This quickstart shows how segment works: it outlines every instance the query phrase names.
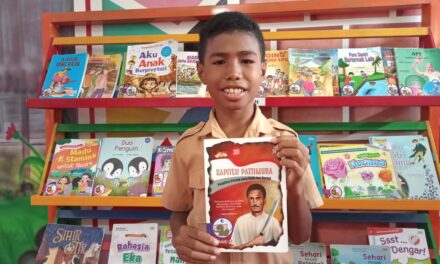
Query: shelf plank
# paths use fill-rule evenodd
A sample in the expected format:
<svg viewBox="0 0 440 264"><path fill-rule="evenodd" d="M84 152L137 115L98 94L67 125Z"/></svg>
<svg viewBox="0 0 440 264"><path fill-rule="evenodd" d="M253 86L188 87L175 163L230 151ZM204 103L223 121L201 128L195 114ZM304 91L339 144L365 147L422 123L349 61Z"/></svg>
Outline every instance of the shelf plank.
<svg viewBox="0 0 440 264"><path fill-rule="evenodd" d="M131 207L162 207L160 200L160 197L118 197L114 196L100 197L95 196L91 197L79 196L52 196L32 195L31 198L31 205L52 206L108 206Z"/></svg>
<svg viewBox="0 0 440 264"><path fill-rule="evenodd" d="M440 211L440 200L407 200L385 199L329 199L325 198L323 206L318 209L321 210L339 210L343 209L356 210L378 210L383 211L387 210L398 211L431 211L429 210Z"/></svg>

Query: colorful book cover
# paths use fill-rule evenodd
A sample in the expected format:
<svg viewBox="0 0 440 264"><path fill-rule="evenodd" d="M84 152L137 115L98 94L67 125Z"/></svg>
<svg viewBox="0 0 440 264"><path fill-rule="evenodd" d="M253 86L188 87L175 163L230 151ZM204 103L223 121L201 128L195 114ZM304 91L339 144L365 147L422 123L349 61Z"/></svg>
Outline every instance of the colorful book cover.
<svg viewBox="0 0 440 264"><path fill-rule="evenodd" d="M125 67L124 84L118 87L118 97L124 98L164 97L174 97L176 94L176 80L177 48L177 42L173 40L165 40L163 41L149 44L133 45L129 45L127 48Z"/></svg>
<svg viewBox="0 0 440 264"><path fill-rule="evenodd" d="M147 196L153 149L154 143L154 139L150 137L128 137L126 138L103 138L101 142L100 154L93 192L93 196Z"/></svg>
<svg viewBox="0 0 440 264"><path fill-rule="evenodd" d="M77 98L79 94L86 67L88 56L85 52L78 54L56 54L52 56L41 91L40 98Z"/></svg>
<svg viewBox="0 0 440 264"><path fill-rule="evenodd" d="M305 244L297 245L292 245L291 247L293 254L294 259L294 263L303 264L327 264L327 257L326 248L325 244L321 243L303 243Z"/></svg>
<svg viewBox="0 0 440 264"><path fill-rule="evenodd" d="M440 199L440 187L437 173L428 138L420 135L406 135L404 136L373 136L369 138L370 143L384 149L391 150L394 162L398 175L402 191L407 199L426 199L431 200Z"/></svg>
<svg viewBox="0 0 440 264"><path fill-rule="evenodd" d="M316 184L321 195L323 195L323 188L321 176L319 163L318 148L318 137L315 135L299 135L299 140L308 148L310 156L310 165L314 178Z"/></svg>
<svg viewBox="0 0 440 264"><path fill-rule="evenodd" d="M262 138L218 139L204 140L206 212L207 231L221 242L219 246L225 252L288 252L286 179L285 170L273 149L273 145L268 137Z"/></svg>
<svg viewBox="0 0 440 264"><path fill-rule="evenodd" d="M288 75L289 67L288 54L287 50L269 50L265 52L266 63L267 63L266 73L260 87L259 96L263 97L270 96L286 96L288 89Z"/></svg>
<svg viewBox="0 0 440 264"><path fill-rule="evenodd" d="M391 264L408 264L412 263L429 264L431 263L429 251L424 230L415 228L401 228L379 227L370 227L367 229L368 233L369 245L387 246L390 247L391 253Z"/></svg>
<svg viewBox="0 0 440 264"><path fill-rule="evenodd" d="M391 264L391 257L390 248L386 246L350 245L339 245L333 244L330 245L331 259L331 264L342 264L346 263L351 264L359 263L362 264Z"/></svg>
<svg viewBox="0 0 440 264"><path fill-rule="evenodd" d="M158 146L157 149L155 159L155 164L153 177L152 188L152 196L162 196L163 191L171 164L172 160L172 154L175 146Z"/></svg>
<svg viewBox="0 0 440 264"><path fill-rule="evenodd" d="M99 139L59 139L56 143L53 155L44 190L44 195L51 196L70 196L74 195L81 196L90 196L92 193L92 189L97 166L99 151Z"/></svg>
<svg viewBox="0 0 440 264"><path fill-rule="evenodd" d="M104 55L100 54L93 54L89 57L82 86L81 92L79 96L81 98L112 98L117 84L120 71L122 58L121 54Z"/></svg>
<svg viewBox="0 0 440 264"><path fill-rule="evenodd" d="M384 72L387 84L388 93L391 95L395 96L400 94L398 87L397 74L396 60L395 59L394 48L386 47L381 47L383 63L384 68Z"/></svg>
<svg viewBox="0 0 440 264"><path fill-rule="evenodd" d="M206 85L202 83L198 75L197 68L198 56L198 52L177 52L177 80L176 97L206 97Z"/></svg>
<svg viewBox="0 0 440 264"><path fill-rule="evenodd" d="M387 82L385 77L382 57L380 47L370 47L366 48L360 48L338 49L338 64L339 72L340 94L343 96L385 96L389 95L387 87Z"/></svg>
<svg viewBox="0 0 440 264"><path fill-rule="evenodd" d="M102 228L96 227L88 227L72 225L56 224L48 224L46 227L41 244L38 251L35 261L35 263L53 264L66 263L71 263L86 264L93 263L97 264L99 260L104 232Z"/></svg>
<svg viewBox="0 0 440 264"><path fill-rule="evenodd" d="M159 251L158 264L160 264L185 263L178 256L176 251L172 243L172 231L170 226L161 226Z"/></svg>
<svg viewBox="0 0 440 264"><path fill-rule="evenodd" d="M394 48L397 67L397 72L400 90L402 95L410 95L414 96L423 95L440 95L440 49L438 48L433 49L413 48Z"/></svg>
<svg viewBox="0 0 440 264"><path fill-rule="evenodd" d="M111 242L109 251L108 264L136 263L149 264L155 264L156 262L157 245L158 237L158 223L143 223L129 224L125 223L123 224L114 224L112 231Z"/></svg>
<svg viewBox="0 0 440 264"><path fill-rule="evenodd" d="M289 68L289 83L288 96L333 96L333 68L332 66L334 51L330 50L318 50L306 49L288 48Z"/></svg>
<svg viewBox="0 0 440 264"><path fill-rule="evenodd" d="M396 171L392 161L391 152L374 146L363 144L341 144L333 146L318 145L322 171L325 184L324 192L327 197L332 198L391 198L398 199L402 198L402 193L398 184Z"/></svg>

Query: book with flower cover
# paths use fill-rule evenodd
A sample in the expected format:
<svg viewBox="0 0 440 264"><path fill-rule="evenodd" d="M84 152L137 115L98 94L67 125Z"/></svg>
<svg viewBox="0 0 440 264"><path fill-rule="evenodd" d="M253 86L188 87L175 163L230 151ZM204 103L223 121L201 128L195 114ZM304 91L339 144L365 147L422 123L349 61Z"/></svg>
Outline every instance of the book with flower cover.
<svg viewBox="0 0 440 264"><path fill-rule="evenodd" d="M158 264L167 264L180 263L184 263L178 256L176 250L173 245L172 242L172 231L170 226L165 225L160 227L161 231L160 230L159 247L159 251Z"/></svg>
<svg viewBox="0 0 440 264"><path fill-rule="evenodd" d="M323 195L323 190L322 180L321 176L319 163L318 148L318 137L315 135L299 135L299 140L308 148L310 156L310 165L313 175L316 184L321 195Z"/></svg>
<svg viewBox="0 0 440 264"><path fill-rule="evenodd" d="M345 263L352 264L358 263L363 264L391 264L391 257L390 248L386 246L360 245L346 245L330 244L331 260L331 264L341 264Z"/></svg>
<svg viewBox="0 0 440 264"><path fill-rule="evenodd" d="M206 85L202 83L198 75L197 68L198 56L198 52L177 52L177 72L176 93L176 97L206 97Z"/></svg>
<svg viewBox="0 0 440 264"><path fill-rule="evenodd" d="M97 227L89 227L72 225L58 224L48 224L45 229L40 247L39 248L38 253L35 259L35 263L55 264L64 263L76 263L81 264L98 263L100 255L102 242L104 234L103 228Z"/></svg>
<svg viewBox="0 0 440 264"><path fill-rule="evenodd" d="M99 139L59 139L56 143L44 190L44 195L49 196L71 196L75 195L80 196L90 196L92 193L92 189L98 161L100 141Z"/></svg>
<svg viewBox="0 0 440 264"><path fill-rule="evenodd" d="M318 144L322 173L325 185L324 194L330 198L389 198L398 199L402 198L403 194L398 183L397 176L390 151L366 144L346 144L330 145Z"/></svg>
<svg viewBox="0 0 440 264"><path fill-rule="evenodd" d="M158 146L156 151L155 160L155 164L152 185L152 196L161 196L163 193L163 191L171 164L172 160L172 154L175 146Z"/></svg>
<svg viewBox="0 0 440 264"><path fill-rule="evenodd" d="M292 250L295 263L302 264L327 264L327 256L326 247L324 243L302 243L304 244L290 246Z"/></svg>
<svg viewBox="0 0 440 264"><path fill-rule="evenodd" d="M260 87L259 96L263 97L274 96L287 96L289 63L287 50L267 50L265 54L266 62L267 66L265 75Z"/></svg>
<svg viewBox="0 0 440 264"><path fill-rule="evenodd" d="M269 136L260 138L214 139L204 140L206 211L207 232L220 241L219 247L226 252L288 252L286 177L285 170L275 152Z"/></svg>
<svg viewBox="0 0 440 264"><path fill-rule="evenodd" d="M369 243L371 245L386 246L390 247L392 264L396 263L407 264L414 263L427 264L431 263L429 251L424 229L415 228L403 228L381 227L369 227L367 228Z"/></svg>
<svg viewBox="0 0 440 264"><path fill-rule="evenodd" d="M440 199L440 186L437 172L428 138L420 135L404 135L400 136L373 136L369 137L370 143L381 148L391 150L393 159L398 175L402 191L407 199L421 199L436 200Z"/></svg>

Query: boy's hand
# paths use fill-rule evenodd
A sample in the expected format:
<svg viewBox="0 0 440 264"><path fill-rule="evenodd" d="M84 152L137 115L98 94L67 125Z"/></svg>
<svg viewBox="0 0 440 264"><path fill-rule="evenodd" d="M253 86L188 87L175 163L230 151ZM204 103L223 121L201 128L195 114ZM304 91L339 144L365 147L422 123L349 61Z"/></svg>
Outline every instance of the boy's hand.
<svg viewBox="0 0 440 264"><path fill-rule="evenodd" d="M205 264L210 263L214 263L217 257L220 253L220 249L216 247L219 242L207 233L196 229L187 225L182 225L177 235L172 240L173 245L175 248L180 258L187 263Z"/></svg>

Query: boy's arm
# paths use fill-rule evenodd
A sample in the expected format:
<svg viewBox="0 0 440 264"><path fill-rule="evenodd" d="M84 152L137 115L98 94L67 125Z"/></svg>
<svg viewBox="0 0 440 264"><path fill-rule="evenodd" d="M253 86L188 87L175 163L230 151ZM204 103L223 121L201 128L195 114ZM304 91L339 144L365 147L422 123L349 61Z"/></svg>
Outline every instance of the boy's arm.
<svg viewBox="0 0 440 264"><path fill-rule="evenodd" d="M304 190L299 187L300 183L295 186L287 190L287 195L288 225L289 237L293 244L300 244L309 240L311 235L312 220L312 216L304 194ZM294 177L296 176L290 175L288 177ZM289 173L293 173L292 171Z"/></svg>

